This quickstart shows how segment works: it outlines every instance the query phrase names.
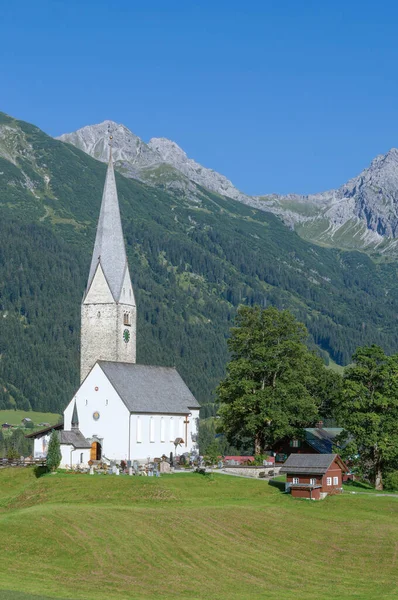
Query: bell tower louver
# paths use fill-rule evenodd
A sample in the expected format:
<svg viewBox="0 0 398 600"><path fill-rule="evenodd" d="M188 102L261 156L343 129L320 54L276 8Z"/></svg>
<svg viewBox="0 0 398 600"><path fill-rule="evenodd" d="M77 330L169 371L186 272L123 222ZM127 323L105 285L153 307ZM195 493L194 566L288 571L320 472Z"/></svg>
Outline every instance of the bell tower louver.
<svg viewBox="0 0 398 600"><path fill-rule="evenodd" d="M132 363L136 363L136 305L129 270L123 235L111 149L103 193L100 213L87 285L81 308L81 381L83 381L91 369L98 360L103 360Z"/></svg>

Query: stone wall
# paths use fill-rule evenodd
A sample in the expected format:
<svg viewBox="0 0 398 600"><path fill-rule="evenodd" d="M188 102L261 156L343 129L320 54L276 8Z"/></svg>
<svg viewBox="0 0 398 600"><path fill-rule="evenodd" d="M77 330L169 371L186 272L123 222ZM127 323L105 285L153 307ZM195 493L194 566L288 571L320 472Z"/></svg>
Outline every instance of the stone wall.
<svg viewBox="0 0 398 600"><path fill-rule="evenodd" d="M229 474L249 477L256 478L260 478L264 477L267 478L278 475L281 467L275 467L253 466L224 466L222 471Z"/></svg>

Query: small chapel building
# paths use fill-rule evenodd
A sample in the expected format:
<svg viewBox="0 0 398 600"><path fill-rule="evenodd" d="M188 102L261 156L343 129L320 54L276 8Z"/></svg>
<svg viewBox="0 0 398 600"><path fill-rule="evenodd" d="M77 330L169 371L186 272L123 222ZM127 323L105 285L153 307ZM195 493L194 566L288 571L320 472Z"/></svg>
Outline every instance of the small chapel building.
<svg viewBox="0 0 398 600"><path fill-rule="evenodd" d="M61 467L101 460L117 461L130 460L146 461L176 452L180 453L196 451L197 421L199 414L199 404L175 368L136 364L137 308L128 265L123 235L111 149L88 280L81 307L81 385L65 409L63 430L59 432L62 456ZM48 441L51 427L29 435L35 439L34 457L43 457Z"/></svg>

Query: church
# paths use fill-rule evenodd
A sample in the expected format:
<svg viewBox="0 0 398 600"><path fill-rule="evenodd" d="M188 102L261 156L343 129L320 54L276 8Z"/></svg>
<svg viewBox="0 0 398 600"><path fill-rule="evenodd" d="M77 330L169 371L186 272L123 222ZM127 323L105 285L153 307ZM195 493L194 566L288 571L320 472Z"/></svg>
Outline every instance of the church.
<svg viewBox="0 0 398 600"><path fill-rule="evenodd" d="M193 452L196 448L197 424L200 406L175 368L136 364L137 309L128 264L122 228L111 148L95 242L87 284L81 307L81 334L80 387L65 409L63 428L57 426L62 452L61 468L91 461L145 461L173 453ZM30 435L34 440L34 454L36 458L45 456L52 427Z"/></svg>

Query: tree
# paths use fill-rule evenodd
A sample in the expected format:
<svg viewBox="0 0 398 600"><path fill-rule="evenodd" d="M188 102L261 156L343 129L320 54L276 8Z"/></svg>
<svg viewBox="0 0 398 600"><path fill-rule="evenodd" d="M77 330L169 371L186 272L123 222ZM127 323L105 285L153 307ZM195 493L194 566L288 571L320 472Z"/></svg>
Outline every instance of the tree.
<svg viewBox="0 0 398 600"><path fill-rule="evenodd" d="M46 462L47 466L50 470L55 471L59 467L62 457L60 446L59 438L57 432L53 429L50 439L48 447L47 458Z"/></svg>
<svg viewBox="0 0 398 600"><path fill-rule="evenodd" d="M359 347L353 355L353 366L346 369L341 397L335 408L335 417L344 429L343 433L339 438L348 442L344 450L344 456L349 457L356 463L361 473L371 481L379 491L383 489L383 475L397 467L398 459L398 354L388 357L379 346L373 345L369 347Z"/></svg>
<svg viewBox="0 0 398 600"><path fill-rule="evenodd" d="M256 455L262 454L265 447L286 436L302 437L303 428L314 422L318 414L318 406L321 402L321 375L325 368L320 358L308 350L305 342L308 336L307 330L303 324L296 321L292 314L286 310L280 311L272 307L263 310L258 306L250 307L240 306L228 344L232 357L227 367L227 375L217 388L217 395L221 404L219 412L222 420L222 427L229 441L240 447L244 438L251 437Z"/></svg>

